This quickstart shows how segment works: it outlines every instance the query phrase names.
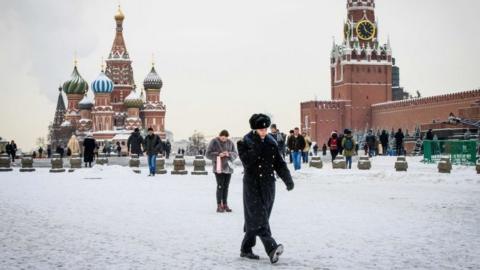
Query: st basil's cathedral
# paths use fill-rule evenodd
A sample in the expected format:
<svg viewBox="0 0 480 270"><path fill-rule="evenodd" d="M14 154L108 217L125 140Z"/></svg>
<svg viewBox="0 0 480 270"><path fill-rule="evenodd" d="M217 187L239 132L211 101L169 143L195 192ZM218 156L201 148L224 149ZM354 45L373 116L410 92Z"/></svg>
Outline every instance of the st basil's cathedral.
<svg viewBox="0 0 480 270"><path fill-rule="evenodd" d="M90 84L81 76L76 61L70 79L63 83L59 90L59 94L54 121L50 127L50 142L52 147L65 146L69 137L74 133L81 140L90 133L102 145L119 142L124 144L131 132L136 128L143 130L153 128L154 132L164 138L166 137L165 128L165 119L166 107L160 99L160 94L163 83L153 64L151 69L143 81L143 89L136 89L130 57L126 47L123 35L123 22L125 17L119 6L114 18L116 23L116 30L112 48L106 61L106 68L101 70L98 76ZM67 96L67 106L64 102L62 92ZM94 98L87 94L92 90Z"/></svg>

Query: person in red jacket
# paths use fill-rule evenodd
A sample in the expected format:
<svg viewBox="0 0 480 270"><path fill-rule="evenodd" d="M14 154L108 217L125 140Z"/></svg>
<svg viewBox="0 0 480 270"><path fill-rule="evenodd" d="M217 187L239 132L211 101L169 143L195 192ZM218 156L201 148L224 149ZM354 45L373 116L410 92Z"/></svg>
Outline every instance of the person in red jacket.
<svg viewBox="0 0 480 270"><path fill-rule="evenodd" d="M336 131L333 131L330 138L329 139L327 144L330 150L332 161L335 160L336 156L338 155L341 142L339 140L338 135Z"/></svg>

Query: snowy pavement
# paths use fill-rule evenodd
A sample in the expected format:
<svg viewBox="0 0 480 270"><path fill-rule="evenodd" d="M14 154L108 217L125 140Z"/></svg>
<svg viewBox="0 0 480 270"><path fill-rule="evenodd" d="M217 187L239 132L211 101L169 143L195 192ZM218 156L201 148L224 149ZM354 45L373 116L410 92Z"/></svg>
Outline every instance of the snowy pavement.
<svg viewBox="0 0 480 270"><path fill-rule="evenodd" d="M271 221L274 238L285 246L285 252L277 265L271 266L259 240L255 251L263 259L255 262L239 258L243 221L241 167L237 168L230 187L230 204L234 211L230 214L217 214L215 202L215 181L213 176L159 176L149 178L145 167L142 175L135 175L128 167L112 166L78 170L72 173L52 174L42 167L33 173L8 172L0 174L0 269L256 269L480 269L480 177L472 167L455 166L451 175L437 174L435 165L426 165L409 158L409 172L396 173L393 168L394 158L374 158L372 171L333 171L327 163L322 170L306 169L294 174L295 190L287 192L282 182L277 181L277 195Z"/></svg>

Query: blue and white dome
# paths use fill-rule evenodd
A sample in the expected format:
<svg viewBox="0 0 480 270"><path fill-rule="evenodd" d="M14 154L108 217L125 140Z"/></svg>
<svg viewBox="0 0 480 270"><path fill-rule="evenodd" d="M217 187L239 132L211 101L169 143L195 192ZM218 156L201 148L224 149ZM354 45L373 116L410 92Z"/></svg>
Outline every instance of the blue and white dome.
<svg viewBox="0 0 480 270"><path fill-rule="evenodd" d="M102 71L99 75L92 83L92 89L95 94L107 93L111 93L113 90L113 81L105 75L106 74Z"/></svg>

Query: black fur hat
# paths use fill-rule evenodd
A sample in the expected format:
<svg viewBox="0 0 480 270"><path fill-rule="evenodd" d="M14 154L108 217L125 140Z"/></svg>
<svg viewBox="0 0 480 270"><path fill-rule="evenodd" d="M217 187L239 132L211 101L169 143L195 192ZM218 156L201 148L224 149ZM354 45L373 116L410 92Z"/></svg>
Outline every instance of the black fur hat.
<svg viewBox="0 0 480 270"><path fill-rule="evenodd" d="M254 130L258 129L262 129L270 127L271 121L269 117L269 116L262 114L256 114L252 115L249 121L251 129Z"/></svg>

